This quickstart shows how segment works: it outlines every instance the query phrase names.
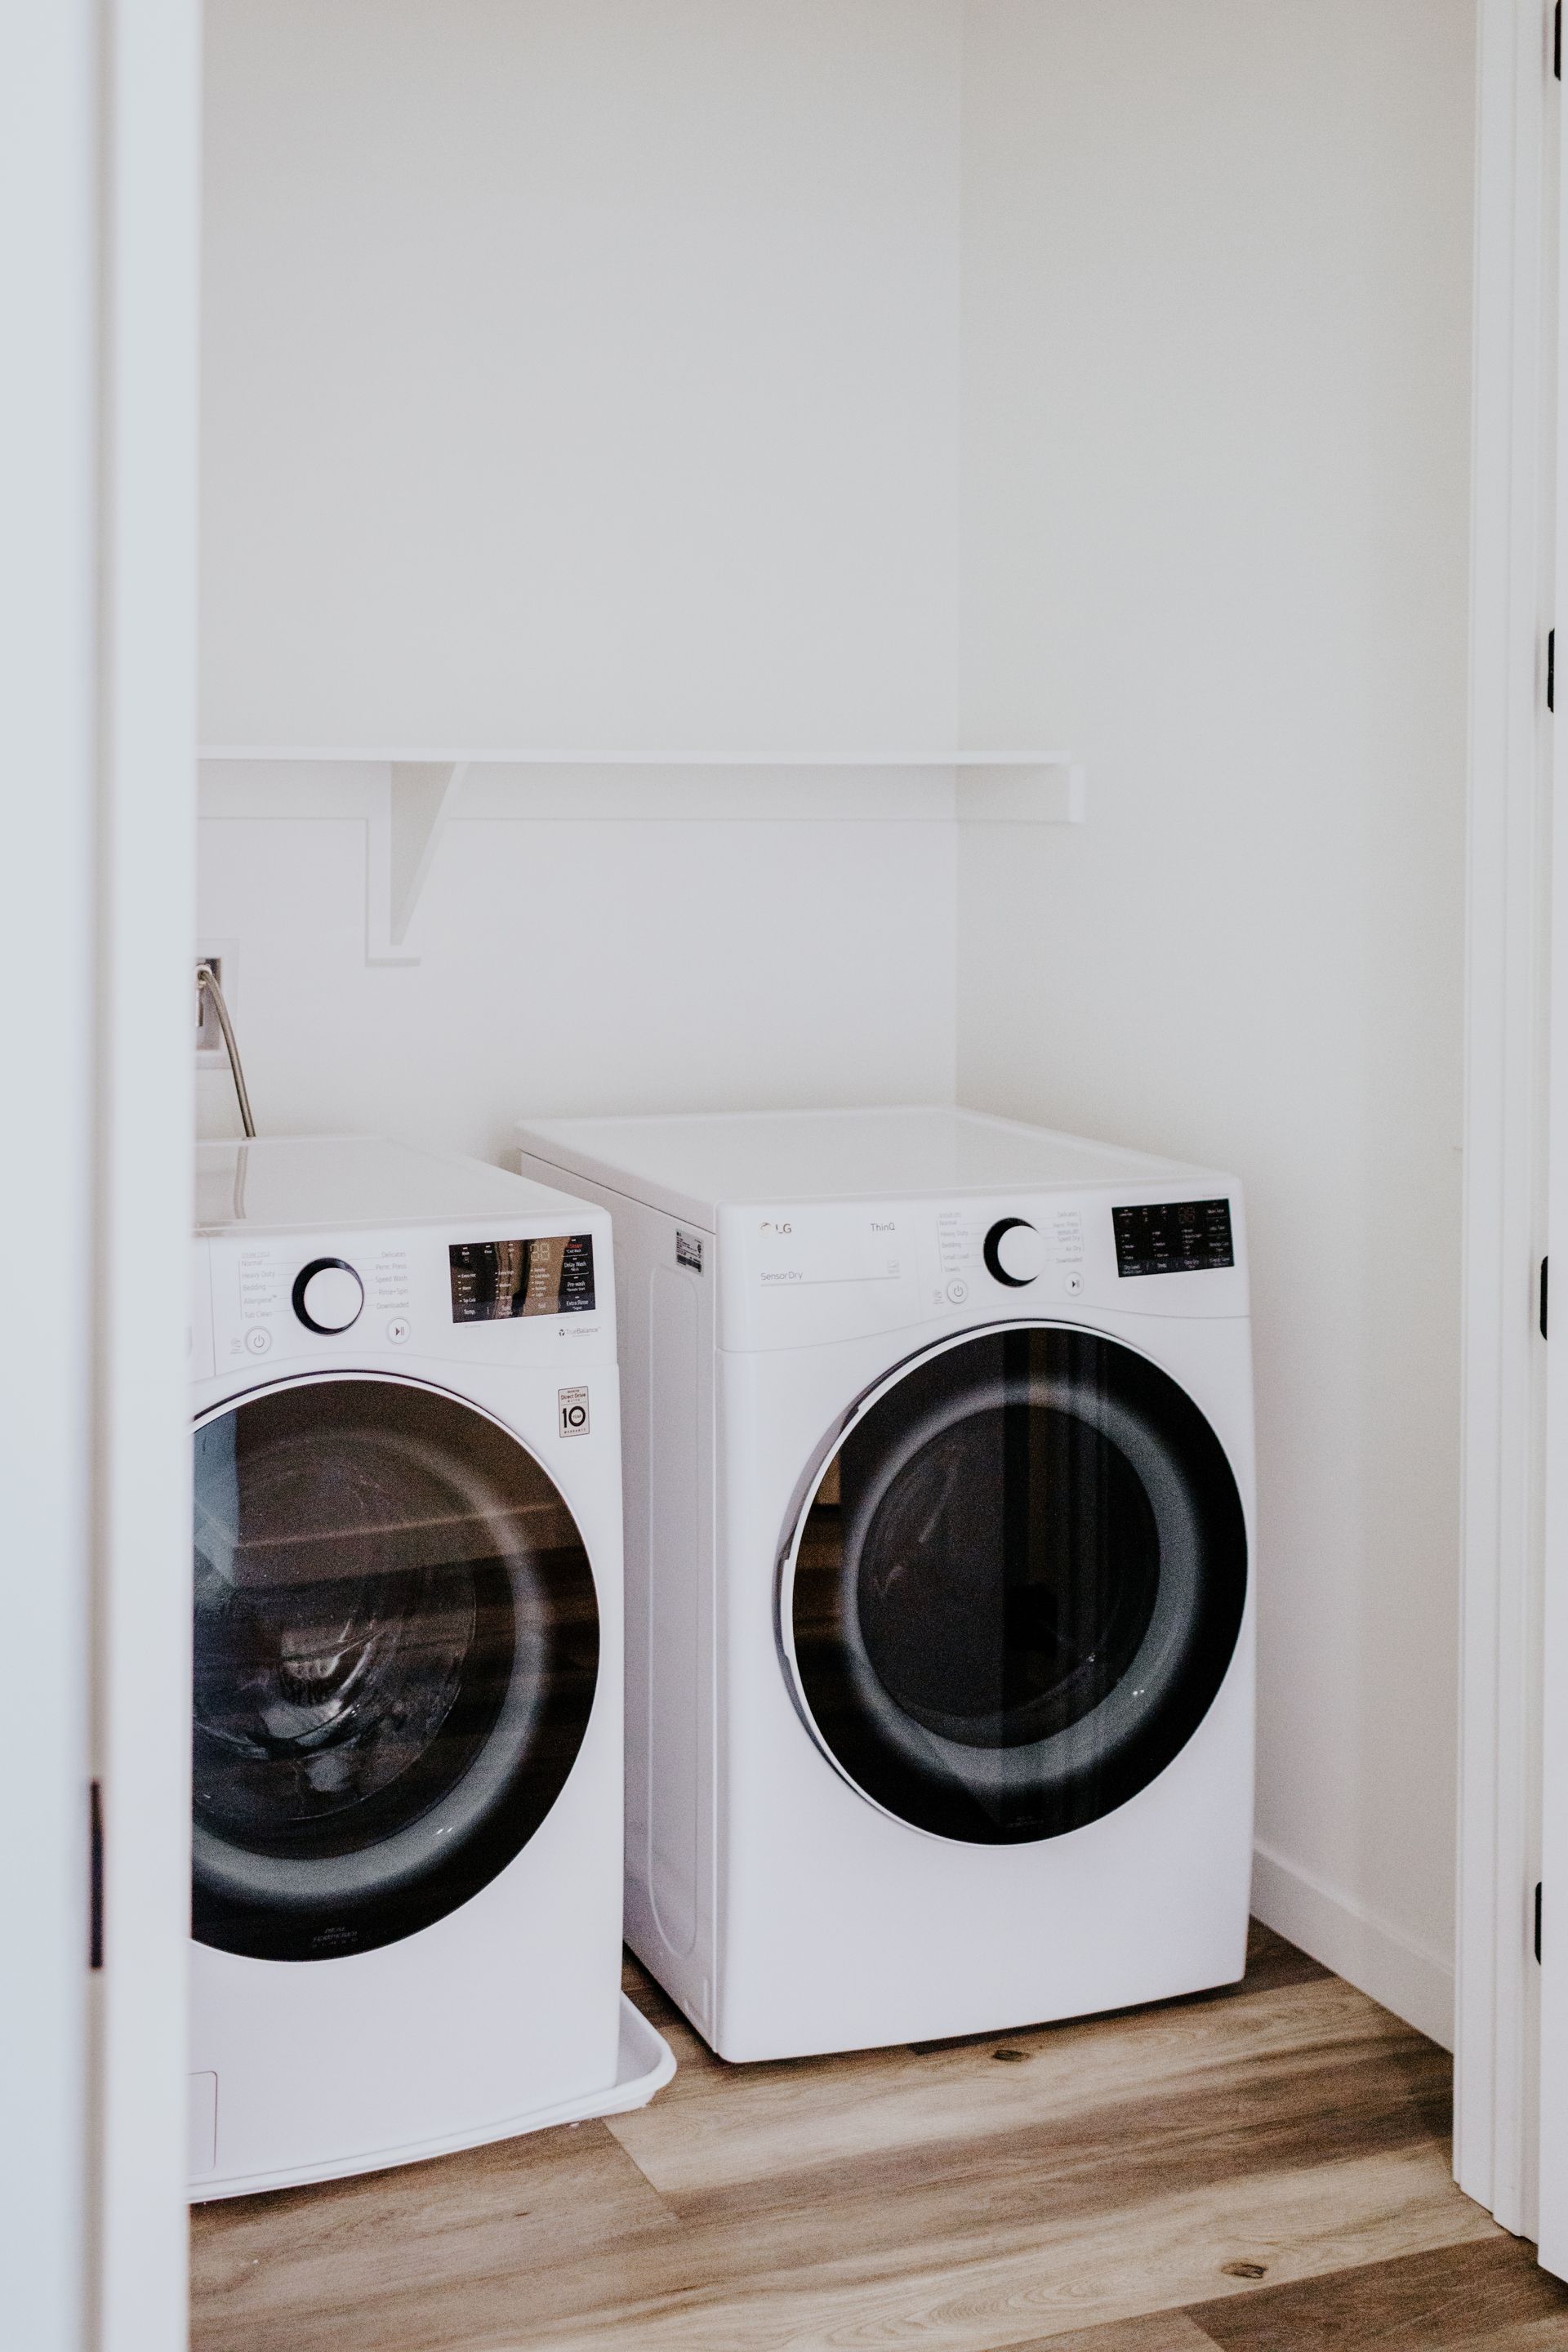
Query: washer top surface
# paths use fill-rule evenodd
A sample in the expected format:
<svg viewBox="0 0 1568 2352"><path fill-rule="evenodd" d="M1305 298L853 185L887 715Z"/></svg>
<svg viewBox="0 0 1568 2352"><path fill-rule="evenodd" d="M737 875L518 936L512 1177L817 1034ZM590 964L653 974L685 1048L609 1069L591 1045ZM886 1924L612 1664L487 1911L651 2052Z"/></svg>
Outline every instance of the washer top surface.
<svg viewBox="0 0 1568 2352"><path fill-rule="evenodd" d="M563 1193L484 1162L371 1138L272 1138L199 1143L196 1148L195 1222L197 1234L214 1234L241 1226L262 1231L363 1228L373 1230L428 1223L454 1223L504 1214L534 1215L585 1205Z"/></svg>
<svg viewBox="0 0 1568 2352"><path fill-rule="evenodd" d="M524 1150L674 1213L711 1224L719 1206L754 1201L826 1201L1088 1188L1194 1180L1207 1172L1184 1163L968 1110L935 1105L883 1108L546 1120L523 1123L517 1131Z"/></svg>

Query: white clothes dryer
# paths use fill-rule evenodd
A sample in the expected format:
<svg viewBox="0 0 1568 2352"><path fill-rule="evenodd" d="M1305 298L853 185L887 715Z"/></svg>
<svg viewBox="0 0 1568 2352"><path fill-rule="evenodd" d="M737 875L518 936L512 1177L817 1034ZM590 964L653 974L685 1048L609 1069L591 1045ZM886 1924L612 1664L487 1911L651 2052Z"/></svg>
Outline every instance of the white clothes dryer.
<svg viewBox="0 0 1568 2352"><path fill-rule="evenodd" d="M193 2197L232 2195L395 2164L646 2099L673 2068L666 2045L621 2000L622 1636L618 1404L610 1225L603 1210L490 1167L366 1140L264 1140L199 1147L195 1273L193 1917L190 2107Z"/></svg>
<svg viewBox="0 0 1568 2352"><path fill-rule="evenodd" d="M712 2046L728 2059L762 2059L966 2034L1150 2001L1236 1980L1244 1969L1251 1862L1253 1726L1252 1413L1247 1264L1241 1192L1227 1176L959 1110L911 1109L530 1123L522 1131L524 1171L579 1190L614 1212L625 1369L628 1604L628 1938Z"/></svg>

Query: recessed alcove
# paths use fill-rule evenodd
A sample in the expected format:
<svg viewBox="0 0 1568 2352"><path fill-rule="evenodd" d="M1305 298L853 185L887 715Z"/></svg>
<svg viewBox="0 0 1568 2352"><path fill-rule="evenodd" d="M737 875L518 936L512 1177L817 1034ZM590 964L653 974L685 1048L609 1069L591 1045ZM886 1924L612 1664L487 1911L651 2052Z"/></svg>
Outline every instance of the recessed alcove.
<svg viewBox="0 0 1568 2352"><path fill-rule="evenodd" d="M208 20L203 555L204 924L230 945L258 1112L276 1127L357 1126L495 1153L524 1113L949 1098L1240 1171L1251 1208L1262 1508L1258 1903L1266 1916L1431 2032L1447 2032L1451 1970L1470 234L1476 32L1468 0L213 0Z"/></svg>

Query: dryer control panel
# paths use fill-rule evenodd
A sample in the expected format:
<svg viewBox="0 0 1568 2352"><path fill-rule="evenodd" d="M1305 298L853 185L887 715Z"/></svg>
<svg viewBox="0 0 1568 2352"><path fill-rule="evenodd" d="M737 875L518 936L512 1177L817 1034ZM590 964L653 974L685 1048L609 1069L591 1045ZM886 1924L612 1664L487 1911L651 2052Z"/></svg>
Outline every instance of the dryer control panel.
<svg viewBox="0 0 1568 2352"><path fill-rule="evenodd" d="M738 1350L809 1345L942 1320L959 1326L1005 1318L1076 1317L1092 1310L1138 1315L1244 1316L1248 1312L1241 1202L1236 1188L1217 1195L1211 1178L1187 1200L1146 1197L1134 1187L1091 1193L722 1208L718 1215L719 1344Z"/></svg>
<svg viewBox="0 0 1568 2352"><path fill-rule="evenodd" d="M245 1234L197 1241L196 1323L192 1360L217 1373L271 1361L397 1362L409 1354L462 1363L583 1364L615 1361L614 1294L608 1217L584 1208L574 1219L574 1231L426 1230L328 1234Z"/></svg>

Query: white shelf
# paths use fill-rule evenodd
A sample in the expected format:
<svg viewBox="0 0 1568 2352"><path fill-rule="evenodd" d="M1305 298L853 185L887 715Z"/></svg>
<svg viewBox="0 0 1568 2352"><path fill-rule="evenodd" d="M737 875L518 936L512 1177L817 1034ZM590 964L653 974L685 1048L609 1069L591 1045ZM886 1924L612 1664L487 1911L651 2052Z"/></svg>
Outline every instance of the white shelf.
<svg viewBox="0 0 1568 2352"><path fill-rule="evenodd" d="M203 813L210 818L360 818L366 825L366 957L372 963L407 964L420 960L408 941L416 912L447 826L459 814L495 821L584 822L920 821L1061 825L1083 822L1085 773L1066 753L1016 750L779 757L711 752L484 751L472 754L222 747L202 750L201 761L231 772L207 780ZM795 780L783 793L767 787L768 776Z"/></svg>

